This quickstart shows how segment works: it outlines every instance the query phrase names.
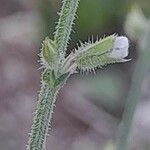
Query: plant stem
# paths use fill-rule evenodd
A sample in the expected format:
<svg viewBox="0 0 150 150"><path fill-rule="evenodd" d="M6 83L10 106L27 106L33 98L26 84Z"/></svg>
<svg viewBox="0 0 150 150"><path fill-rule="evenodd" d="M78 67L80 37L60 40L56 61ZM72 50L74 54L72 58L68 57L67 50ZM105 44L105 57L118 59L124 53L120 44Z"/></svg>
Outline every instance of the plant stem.
<svg viewBox="0 0 150 150"><path fill-rule="evenodd" d="M60 17L58 23L56 27L56 29L54 37L54 41L56 42L58 54L60 58L60 62L65 56L65 53L69 39L70 39L70 35L72 28L73 22L75 18L75 15L77 10L78 4L80 0L63 0L63 4L60 14L59 12Z"/></svg>
<svg viewBox="0 0 150 150"><path fill-rule="evenodd" d="M48 130L49 126L49 122L51 119L52 114L53 110L54 104L56 97L55 93L56 91L53 87L49 87L49 86L45 84L46 85L42 85L41 91L39 95L39 100L37 106L37 110L36 110L34 118L29 141L27 149L30 150L41 150L45 149L44 147L44 143L45 143Z"/></svg>
<svg viewBox="0 0 150 150"><path fill-rule="evenodd" d="M55 104L57 94L61 88L65 84L67 80L70 75L69 73L64 74L57 78L55 78L52 70L52 72L44 71L44 72L42 75L42 84L38 102L34 117L30 135L27 147L27 150L45 150L45 145L48 131L50 126L51 126L51 122L53 111Z"/></svg>

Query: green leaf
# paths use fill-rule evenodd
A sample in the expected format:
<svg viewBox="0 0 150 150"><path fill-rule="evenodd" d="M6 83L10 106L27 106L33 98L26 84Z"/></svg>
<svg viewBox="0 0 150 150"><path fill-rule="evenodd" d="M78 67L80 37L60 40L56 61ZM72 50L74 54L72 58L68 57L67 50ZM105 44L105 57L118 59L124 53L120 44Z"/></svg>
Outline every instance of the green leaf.
<svg viewBox="0 0 150 150"><path fill-rule="evenodd" d="M87 93L93 97L93 101L98 107L101 106L107 109L107 110L111 110L112 112L116 112L116 109L120 106L120 102L119 104L118 101L121 97L124 92L122 85L123 84L121 76L123 75L121 71L117 70L115 72L110 70L111 69L107 70L107 68L105 71L101 71L100 74L96 74L95 76L90 76L84 77L84 83L87 88Z"/></svg>

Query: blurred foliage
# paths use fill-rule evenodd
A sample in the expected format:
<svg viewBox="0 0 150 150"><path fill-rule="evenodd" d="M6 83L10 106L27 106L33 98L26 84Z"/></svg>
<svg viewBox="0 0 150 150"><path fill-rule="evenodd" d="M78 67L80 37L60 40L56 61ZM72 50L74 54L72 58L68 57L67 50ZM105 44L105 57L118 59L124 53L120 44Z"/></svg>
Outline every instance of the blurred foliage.
<svg viewBox="0 0 150 150"><path fill-rule="evenodd" d="M103 149L106 150L115 150L114 145L112 142L108 142L105 148Z"/></svg>
<svg viewBox="0 0 150 150"><path fill-rule="evenodd" d="M75 28L75 32L73 36L74 41L75 40L80 39L86 39L88 35L107 34L113 33L115 32L121 34L123 33L122 26L127 13L132 5L134 4L138 4L146 15L149 16L150 12L150 4L149 0L131 0L133 1L127 0L93 0L95 1L87 0L83 0L80 2L80 6L78 12ZM57 12L61 6L61 0L39 0L38 3L39 9L41 13L42 18L45 23L46 24L42 26L42 29L45 35L48 35L52 36L54 31L54 27L58 18Z"/></svg>
<svg viewBox="0 0 150 150"><path fill-rule="evenodd" d="M56 13L57 15L57 6L58 8L57 4L58 4L57 0L39 0L38 3L38 7L40 11L40 15L42 20L42 24L41 28L42 28L41 34L42 32L42 37L48 36L52 37L53 35L54 30L55 26L55 23L57 19Z"/></svg>
<svg viewBox="0 0 150 150"><path fill-rule="evenodd" d="M134 5L131 9L131 10L128 14L126 18L125 25L125 30L127 34L131 39L136 40L143 37L144 35L144 33L145 29L149 28L149 22L144 15L140 7L139 9L139 6L135 5Z"/></svg>
<svg viewBox="0 0 150 150"><path fill-rule="evenodd" d="M122 33L122 29L121 29L127 9L127 0L121 0L123 1L117 0L106 0L93 0L95 1L87 0L83 0L80 2L80 6L78 12L76 24L75 28L75 32L73 38L73 40L82 39L86 39L86 37L92 34L92 35L112 33L116 32L121 33ZM39 0L39 8L41 11L41 15L44 22L45 22L45 26L41 27L46 35L50 34L51 37L53 35L55 22L57 21L58 16L56 12L58 11L61 5L61 0Z"/></svg>
<svg viewBox="0 0 150 150"><path fill-rule="evenodd" d="M121 1L117 0L117 3L116 0L93 0L95 1L87 0L82 0L79 9L78 14L79 18L77 20L77 24L78 32L76 35L78 34L79 38L84 36L88 36L92 34L105 34L115 32L120 32L121 29L120 26L123 22L126 11L126 9L127 5L126 0Z"/></svg>
<svg viewBox="0 0 150 150"><path fill-rule="evenodd" d="M123 85L122 72L118 70L118 72L116 69L116 72L107 70L109 71L107 71L101 72L94 76L91 76L84 79L88 94L94 100L92 100L98 107L102 107L106 110L111 112L112 113L116 113L117 111L120 107L119 99L121 99L124 94L124 89L122 85ZM118 113L117 116L119 115Z"/></svg>
<svg viewBox="0 0 150 150"><path fill-rule="evenodd" d="M130 2L130 6L131 6L135 4L138 4L142 10L143 13L148 17L150 17L150 1L148 0L131 0L133 1L128 0L129 4Z"/></svg>
<svg viewBox="0 0 150 150"><path fill-rule="evenodd" d="M117 140L117 150L129 150L129 139L132 126L132 125L134 121L134 116L136 112L137 106L141 100L141 98L143 94L141 90L141 86L144 80L146 75L148 74L150 67L149 59L150 55L150 48L149 50L150 44L150 20L147 20L140 8L136 5L137 6L132 7L131 11L128 15L127 19L126 20L126 30L129 37L133 39L137 39L138 43L139 54L132 78L132 82L127 99L126 105L120 125L119 132Z"/></svg>

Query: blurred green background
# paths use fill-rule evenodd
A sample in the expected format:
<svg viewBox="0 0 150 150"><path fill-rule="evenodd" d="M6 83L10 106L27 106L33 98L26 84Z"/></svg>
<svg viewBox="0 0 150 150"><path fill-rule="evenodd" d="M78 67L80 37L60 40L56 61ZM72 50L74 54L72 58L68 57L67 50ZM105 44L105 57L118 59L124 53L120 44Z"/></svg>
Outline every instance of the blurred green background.
<svg viewBox="0 0 150 150"><path fill-rule="evenodd" d="M60 12L61 0L0 0L0 86L0 150L15 150L17 149L24 150L27 141L28 133L30 129L32 118L32 113L35 107L37 98L37 92L40 86L40 74L39 65L37 61L41 46L40 44L46 35L53 39L53 34L58 17L57 12ZM135 64L138 57L137 42L130 39L130 52L128 57L133 59L131 61L123 64L110 65L96 71L96 75L77 74L72 76L66 85L62 90L58 98L54 115L52 133L48 139L47 150L105 150L113 150L113 144L115 140L118 129L118 125L121 119L129 89L131 84L131 79ZM87 41L93 35L94 39L116 33L119 35L126 35L124 28L126 17L132 6L135 4L139 5L147 18L150 16L150 0L81 0L74 28L68 48L68 54L80 41ZM130 150L150 150L150 120L148 116L150 112L150 97L149 93L150 85L150 79L148 73L142 85L143 96L137 110L135 115L131 137Z"/></svg>

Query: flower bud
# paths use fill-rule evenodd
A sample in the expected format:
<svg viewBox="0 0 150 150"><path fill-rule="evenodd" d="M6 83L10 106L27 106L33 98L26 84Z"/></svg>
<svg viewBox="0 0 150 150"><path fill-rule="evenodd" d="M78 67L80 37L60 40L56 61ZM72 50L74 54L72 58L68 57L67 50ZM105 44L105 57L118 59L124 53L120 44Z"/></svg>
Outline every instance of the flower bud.
<svg viewBox="0 0 150 150"><path fill-rule="evenodd" d="M48 38L46 38L43 43L41 54L41 58L44 64L47 64L51 67L55 62L56 53L55 50L55 43L51 40Z"/></svg>
<svg viewBox="0 0 150 150"><path fill-rule="evenodd" d="M122 59L128 56L129 51L128 50L129 46L129 42L127 37L123 36L116 37L116 40L115 40L113 49L109 56L113 58L120 59Z"/></svg>

